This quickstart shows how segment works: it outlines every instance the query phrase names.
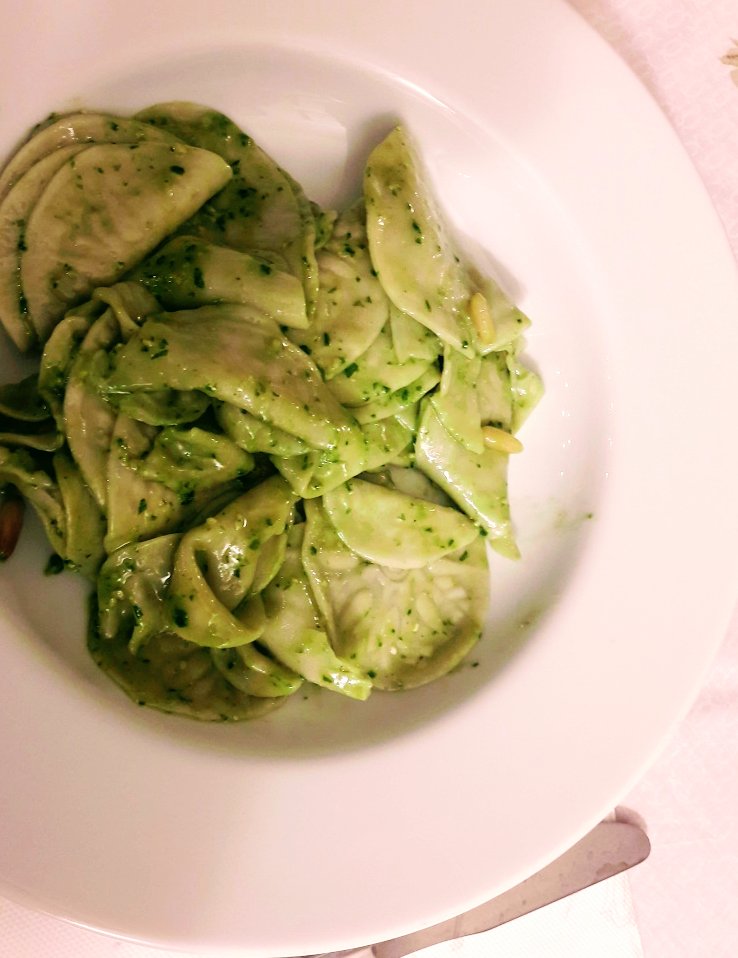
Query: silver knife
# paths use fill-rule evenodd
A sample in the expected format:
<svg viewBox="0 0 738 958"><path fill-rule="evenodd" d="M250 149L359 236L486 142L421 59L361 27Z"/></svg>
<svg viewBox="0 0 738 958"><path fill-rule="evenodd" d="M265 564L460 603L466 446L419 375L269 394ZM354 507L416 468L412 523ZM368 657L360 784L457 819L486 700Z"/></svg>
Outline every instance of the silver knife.
<svg viewBox="0 0 738 958"><path fill-rule="evenodd" d="M401 958L435 944L489 930L568 896L628 869L645 860L650 852L650 842L644 831L635 825L622 822L603 822L557 859L523 882L493 899L460 915L416 932L369 946L326 954L315 958Z"/></svg>

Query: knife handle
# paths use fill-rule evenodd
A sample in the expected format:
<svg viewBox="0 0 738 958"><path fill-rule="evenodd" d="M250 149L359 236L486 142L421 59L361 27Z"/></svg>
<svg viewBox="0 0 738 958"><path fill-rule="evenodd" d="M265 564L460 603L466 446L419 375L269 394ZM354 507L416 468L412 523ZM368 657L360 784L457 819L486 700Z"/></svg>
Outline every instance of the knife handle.
<svg viewBox="0 0 738 958"><path fill-rule="evenodd" d="M435 944L489 930L622 872L645 860L650 852L650 842L644 831L636 825L622 822L602 822L564 854L526 880L491 900L458 916L419 931L373 945L371 951L375 958L400 958ZM365 949L360 949L363 958Z"/></svg>
<svg viewBox="0 0 738 958"><path fill-rule="evenodd" d="M648 857L651 847L648 837L640 827L632 823L606 821L599 824L566 852L529 878L484 904L430 927L372 945L309 956L301 958L401 958L432 945L486 931L589 887L641 863Z"/></svg>

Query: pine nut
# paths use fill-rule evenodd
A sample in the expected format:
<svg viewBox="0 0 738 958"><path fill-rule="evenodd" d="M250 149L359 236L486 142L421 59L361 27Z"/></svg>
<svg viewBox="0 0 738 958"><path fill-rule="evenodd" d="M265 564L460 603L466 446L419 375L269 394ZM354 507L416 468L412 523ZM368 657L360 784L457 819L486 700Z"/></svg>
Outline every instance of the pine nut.
<svg viewBox="0 0 738 958"><path fill-rule="evenodd" d="M480 345L484 347L492 345L496 337L496 329L486 299L482 293L478 292L473 294L469 302L469 312L479 340Z"/></svg>
<svg viewBox="0 0 738 958"><path fill-rule="evenodd" d="M506 454L512 454L522 452L523 448L522 443L512 434L493 426L486 426L482 429L485 445L499 452Z"/></svg>

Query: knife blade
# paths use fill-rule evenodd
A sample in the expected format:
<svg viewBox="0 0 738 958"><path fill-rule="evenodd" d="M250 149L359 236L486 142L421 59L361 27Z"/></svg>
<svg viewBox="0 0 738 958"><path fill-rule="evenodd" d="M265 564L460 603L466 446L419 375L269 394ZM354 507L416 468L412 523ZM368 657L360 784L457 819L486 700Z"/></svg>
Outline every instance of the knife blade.
<svg viewBox="0 0 738 958"><path fill-rule="evenodd" d="M619 822L602 822L560 857L524 881L493 899L458 916L416 932L375 944L369 948L343 953L353 955L372 955L376 958L401 958L435 944L489 930L536 910L628 869L645 860L650 852L650 842L644 831L634 824Z"/></svg>

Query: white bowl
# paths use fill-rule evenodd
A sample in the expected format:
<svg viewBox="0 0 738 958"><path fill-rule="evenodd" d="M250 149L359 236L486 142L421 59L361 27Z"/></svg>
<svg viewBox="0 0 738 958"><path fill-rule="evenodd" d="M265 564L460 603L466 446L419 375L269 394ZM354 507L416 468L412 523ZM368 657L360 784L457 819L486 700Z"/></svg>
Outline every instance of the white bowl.
<svg viewBox="0 0 738 958"><path fill-rule="evenodd" d="M127 938L190 950L237 951L240 956L295 955L338 949L399 935L479 904L542 867L592 827L642 774L695 694L728 622L738 581L738 467L732 430L738 395L732 360L738 350L738 289L734 264L707 196L668 124L637 82L596 36L559 0L468 0L463 4L277 0L267 3L132 0L119 4L3 1L5 31L0 41L0 155L6 155L45 112L85 106L127 113L162 99L190 99L217 107L233 117L322 203L344 203L356 193L366 152L400 118L418 140L445 211L533 320L528 352L546 382L546 397L522 434L526 450L510 470L511 497L523 558L518 565L493 557L490 626L467 667L424 689L355 703L325 692L298 699L270 717L238 727L206 726L138 709L94 667L85 650L84 588L70 577L42 577L47 548L38 524L29 520L20 548L0 577L0 725L0 891L31 907ZM25 364L8 344L2 348L3 380L15 377Z"/></svg>

